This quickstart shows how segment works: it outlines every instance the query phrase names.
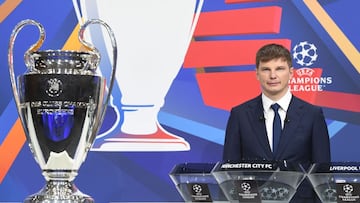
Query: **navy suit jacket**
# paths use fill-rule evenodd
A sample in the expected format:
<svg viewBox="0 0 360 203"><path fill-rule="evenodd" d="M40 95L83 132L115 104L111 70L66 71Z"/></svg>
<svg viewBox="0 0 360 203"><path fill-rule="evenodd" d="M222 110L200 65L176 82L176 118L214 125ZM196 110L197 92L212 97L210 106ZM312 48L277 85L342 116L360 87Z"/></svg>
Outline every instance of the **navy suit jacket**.
<svg viewBox="0 0 360 203"><path fill-rule="evenodd" d="M327 125L324 118L323 112L321 108L308 103L298 98L293 95L288 108L282 133L276 154L272 153L268 139L265 124L261 94L257 97L233 108L232 108L227 125L223 155L223 161L258 160L286 160L290 162L302 164L306 171L312 163L319 163L330 162L330 146ZM309 191L303 191L304 196L310 195ZM308 185L309 189L312 186Z"/></svg>

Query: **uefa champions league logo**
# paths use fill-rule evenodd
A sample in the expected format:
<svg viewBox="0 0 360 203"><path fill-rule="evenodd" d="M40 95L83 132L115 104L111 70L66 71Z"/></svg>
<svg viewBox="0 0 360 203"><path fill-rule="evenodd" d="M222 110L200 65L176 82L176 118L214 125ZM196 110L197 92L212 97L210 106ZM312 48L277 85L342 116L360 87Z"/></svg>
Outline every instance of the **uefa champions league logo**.
<svg viewBox="0 0 360 203"><path fill-rule="evenodd" d="M63 85L61 81L62 80L60 80L56 78L52 78L52 79L47 80L47 85L46 94L47 92L48 96L53 97L58 97L62 92Z"/></svg>
<svg viewBox="0 0 360 203"><path fill-rule="evenodd" d="M360 197L359 195L360 187L359 183L338 183L336 186L336 194L337 202L360 202Z"/></svg>
<svg viewBox="0 0 360 203"><path fill-rule="evenodd" d="M317 51L317 47L313 44L306 41L302 41L294 46L292 50L292 56L295 62L301 66L301 67L295 69L294 77L290 81L290 90L294 92L298 92L299 94L306 93L310 92L311 93L323 91L326 86L332 84L332 80L333 80L331 76L323 76L322 73L323 72L321 67L315 68L311 67L317 60L319 56ZM310 94L300 95L306 100L313 102L314 95Z"/></svg>
<svg viewBox="0 0 360 203"><path fill-rule="evenodd" d="M258 191L258 186L256 181L254 180L239 180L239 182L237 184L237 189L236 187L238 199L241 202L245 201L246 202L259 202L261 201L260 197L261 198Z"/></svg>
<svg viewBox="0 0 360 203"><path fill-rule="evenodd" d="M198 184L194 184L192 187L193 191L196 193L201 193L202 191L202 186Z"/></svg>
<svg viewBox="0 0 360 203"><path fill-rule="evenodd" d="M343 191L347 194L350 194L350 196L353 191L353 186L349 184L345 184L343 187Z"/></svg>
<svg viewBox="0 0 360 203"><path fill-rule="evenodd" d="M251 188L251 185L249 183L245 182L244 181L241 185L242 190L245 192L250 192Z"/></svg>
<svg viewBox="0 0 360 203"><path fill-rule="evenodd" d="M188 189L191 194L192 201L195 202L212 202L212 199L210 195L210 191L207 184L199 183L191 183L193 184L188 184Z"/></svg>
<svg viewBox="0 0 360 203"><path fill-rule="evenodd" d="M292 51L293 51L293 58L294 58L296 63L302 66L310 66L317 60L318 56L317 51L317 47L313 44L306 41L304 41L295 45L295 46Z"/></svg>

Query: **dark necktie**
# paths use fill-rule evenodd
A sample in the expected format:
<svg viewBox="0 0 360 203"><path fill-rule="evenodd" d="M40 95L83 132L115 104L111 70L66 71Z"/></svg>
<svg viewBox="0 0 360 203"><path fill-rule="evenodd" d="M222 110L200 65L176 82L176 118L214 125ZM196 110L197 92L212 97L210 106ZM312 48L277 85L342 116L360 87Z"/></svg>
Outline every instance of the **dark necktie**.
<svg viewBox="0 0 360 203"><path fill-rule="evenodd" d="M271 106L271 107L274 111L273 131L273 153L277 153L276 152L279 142L280 138L282 129L281 124L281 120L280 116L278 112L278 109L281 107L276 103L272 105Z"/></svg>

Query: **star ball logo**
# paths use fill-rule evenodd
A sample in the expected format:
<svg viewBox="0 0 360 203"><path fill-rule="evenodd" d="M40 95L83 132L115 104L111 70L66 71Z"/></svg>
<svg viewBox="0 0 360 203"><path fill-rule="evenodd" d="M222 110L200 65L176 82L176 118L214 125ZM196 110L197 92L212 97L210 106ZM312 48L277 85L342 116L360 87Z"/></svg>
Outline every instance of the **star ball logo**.
<svg viewBox="0 0 360 203"><path fill-rule="evenodd" d="M210 195L210 191L207 184L199 183L190 183L192 184L187 184L188 191L190 192L192 201L195 202L212 202L212 199Z"/></svg>
<svg viewBox="0 0 360 203"><path fill-rule="evenodd" d="M245 192L250 192L251 188L251 185L249 183L245 182L244 181L241 185L242 190Z"/></svg>
<svg viewBox="0 0 360 203"><path fill-rule="evenodd" d="M311 65L317 60L318 56L317 51L317 47L313 44L306 41L304 41L295 45L295 46L293 49L293 58L295 59L296 63L302 66L309 66Z"/></svg>
<svg viewBox="0 0 360 203"><path fill-rule="evenodd" d="M307 41L302 41L294 46L292 50L293 53L292 56L297 65L298 64L302 67L295 69L294 76L290 81L290 87L291 91L300 92L316 92L323 91L325 87L333 82L332 77L322 76L322 68L316 68L310 67L317 61L319 56L317 47L313 44Z"/></svg>
<svg viewBox="0 0 360 203"><path fill-rule="evenodd" d="M202 186L198 184L194 184L192 187L193 191L196 193L201 193L202 191Z"/></svg>
<svg viewBox="0 0 360 203"><path fill-rule="evenodd" d="M343 192L344 190L345 194L351 195L351 194L353 191L353 186L349 184L345 184L343 187Z"/></svg>

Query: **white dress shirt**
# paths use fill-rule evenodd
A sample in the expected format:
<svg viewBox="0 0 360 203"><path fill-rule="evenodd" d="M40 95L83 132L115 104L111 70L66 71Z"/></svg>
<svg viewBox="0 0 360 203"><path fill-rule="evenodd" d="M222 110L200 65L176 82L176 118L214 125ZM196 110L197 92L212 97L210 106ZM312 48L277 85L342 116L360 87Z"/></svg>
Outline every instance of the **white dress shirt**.
<svg viewBox="0 0 360 203"><path fill-rule="evenodd" d="M276 101L274 101L269 98L263 94L262 93L262 98L264 113L266 128L268 139L271 148L273 151L273 128L274 112L271 107L272 104L277 103L281 106L280 107L278 111L281 119L282 129L284 126L284 122L286 117L286 113L288 109L292 96L292 95L289 89L288 91L280 100Z"/></svg>

